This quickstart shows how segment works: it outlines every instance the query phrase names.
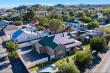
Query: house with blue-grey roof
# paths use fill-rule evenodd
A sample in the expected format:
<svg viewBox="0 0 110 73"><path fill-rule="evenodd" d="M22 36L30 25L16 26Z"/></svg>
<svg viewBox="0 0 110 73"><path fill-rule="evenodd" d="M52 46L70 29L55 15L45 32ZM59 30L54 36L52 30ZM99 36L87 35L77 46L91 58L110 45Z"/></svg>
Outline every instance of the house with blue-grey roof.
<svg viewBox="0 0 110 73"><path fill-rule="evenodd" d="M34 40L39 39L43 37L48 36L48 33L47 33L43 31L34 31L36 32L32 31L31 31L27 29L19 29L11 35L11 39L15 42L18 43L22 43Z"/></svg>
<svg viewBox="0 0 110 73"><path fill-rule="evenodd" d="M82 43L81 42L76 40L72 38L71 39L71 35L70 37L67 32L63 33L59 33L54 35L48 36L47 36L42 39L37 43L35 45L36 51L40 54L47 53L50 57L50 59L54 59L58 58L62 56L65 56L67 54L73 53L76 48L76 47L81 46Z"/></svg>
<svg viewBox="0 0 110 73"><path fill-rule="evenodd" d="M79 22L75 21L75 19L69 19L71 20L67 20L65 23L75 28L79 29L80 27L80 26Z"/></svg>

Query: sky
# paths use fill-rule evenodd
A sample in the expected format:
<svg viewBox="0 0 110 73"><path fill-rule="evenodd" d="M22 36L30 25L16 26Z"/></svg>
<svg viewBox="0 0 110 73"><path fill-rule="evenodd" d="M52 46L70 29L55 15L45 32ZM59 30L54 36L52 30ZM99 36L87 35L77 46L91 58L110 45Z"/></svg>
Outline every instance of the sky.
<svg viewBox="0 0 110 73"><path fill-rule="evenodd" d="M62 4L72 5L73 4L110 4L110 0L0 0L0 8L9 8L16 7L20 5L31 5L35 4L48 5Z"/></svg>

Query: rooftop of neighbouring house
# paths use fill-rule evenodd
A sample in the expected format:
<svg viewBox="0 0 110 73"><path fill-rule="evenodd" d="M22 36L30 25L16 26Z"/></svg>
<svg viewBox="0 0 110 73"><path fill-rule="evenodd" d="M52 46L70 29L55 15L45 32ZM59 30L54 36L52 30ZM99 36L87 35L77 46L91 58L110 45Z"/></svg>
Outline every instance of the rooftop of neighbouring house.
<svg viewBox="0 0 110 73"><path fill-rule="evenodd" d="M11 25L8 25L3 29L6 30L18 29L19 27L15 25L9 24Z"/></svg>
<svg viewBox="0 0 110 73"><path fill-rule="evenodd" d="M14 40L23 33L28 34L32 36L36 36L36 39L39 38L46 36L48 36L48 33L44 31L37 31L36 29L36 32L34 27L30 27L28 28L23 28L19 29L12 34L12 39ZM26 37L27 37L27 36L26 35ZM27 40L28 40L28 39L27 38Z"/></svg>
<svg viewBox="0 0 110 73"><path fill-rule="evenodd" d="M102 33L99 31L95 30L91 30L91 31L84 33L87 35L93 36L96 35L100 35Z"/></svg>
<svg viewBox="0 0 110 73"><path fill-rule="evenodd" d="M46 37L39 41L39 43L45 46L45 45L50 47L51 48L55 49L59 44L68 45L76 42L76 40L70 37L70 35L66 32L64 33L60 33L50 36Z"/></svg>
<svg viewBox="0 0 110 73"><path fill-rule="evenodd" d="M17 30L15 33L12 34L12 38L15 39L24 32L22 29Z"/></svg>
<svg viewBox="0 0 110 73"><path fill-rule="evenodd" d="M58 71L58 68L53 64L51 65L50 65L46 67L45 67L38 71L38 73L54 73Z"/></svg>

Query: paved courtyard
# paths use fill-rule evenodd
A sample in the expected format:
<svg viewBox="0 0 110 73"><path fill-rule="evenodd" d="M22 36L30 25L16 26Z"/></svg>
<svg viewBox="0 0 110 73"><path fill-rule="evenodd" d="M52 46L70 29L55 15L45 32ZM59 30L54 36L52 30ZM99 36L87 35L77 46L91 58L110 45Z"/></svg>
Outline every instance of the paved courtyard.
<svg viewBox="0 0 110 73"><path fill-rule="evenodd" d="M48 56L47 54L38 54L37 52L33 51L31 46L23 48L22 48L17 51L19 55L24 62L25 64L28 68L32 66L31 65L33 66L37 64L38 62L38 60L45 58L49 57Z"/></svg>

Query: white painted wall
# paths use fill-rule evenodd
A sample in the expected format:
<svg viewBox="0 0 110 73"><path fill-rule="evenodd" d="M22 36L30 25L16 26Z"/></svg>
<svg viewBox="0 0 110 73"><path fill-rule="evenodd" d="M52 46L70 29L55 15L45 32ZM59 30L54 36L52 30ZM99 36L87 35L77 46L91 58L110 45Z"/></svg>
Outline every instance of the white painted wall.
<svg viewBox="0 0 110 73"><path fill-rule="evenodd" d="M19 48L28 47L26 46L30 46L33 45L29 42L25 42L27 43L18 44Z"/></svg>

